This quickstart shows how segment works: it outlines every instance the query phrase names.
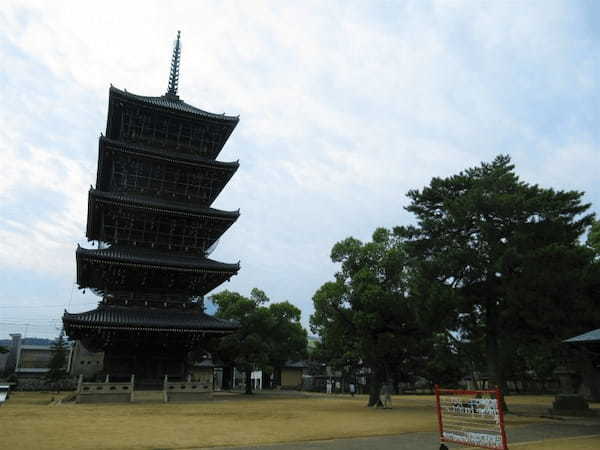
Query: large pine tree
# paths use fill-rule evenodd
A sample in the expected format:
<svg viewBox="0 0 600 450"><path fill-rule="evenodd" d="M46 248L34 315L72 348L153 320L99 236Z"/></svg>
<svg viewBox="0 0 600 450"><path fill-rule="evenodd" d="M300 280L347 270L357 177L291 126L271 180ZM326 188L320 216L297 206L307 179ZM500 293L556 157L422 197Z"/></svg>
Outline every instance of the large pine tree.
<svg viewBox="0 0 600 450"><path fill-rule="evenodd" d="M429 186L407 193L412 202L406 209L416 215L417 225L399 229L407 238L407 251L413 259L420 282L420 294L445 306L450 302L455 305L458 328L462 334L474 339L481 338L485 343L485 356L491 384L505 388L504 356L513 353L515 343L524 342L532 348L534 343L549 344L566 338L583 325L582 320L590 303L585 294L585 278L593 253L580 243L580 238L593 221L593 214L587 214L589 204L582 203L583 192L547 189L521 181L515 173L509 156L498 156L493 162L469 169L448 178L433 178Z"/></svg>

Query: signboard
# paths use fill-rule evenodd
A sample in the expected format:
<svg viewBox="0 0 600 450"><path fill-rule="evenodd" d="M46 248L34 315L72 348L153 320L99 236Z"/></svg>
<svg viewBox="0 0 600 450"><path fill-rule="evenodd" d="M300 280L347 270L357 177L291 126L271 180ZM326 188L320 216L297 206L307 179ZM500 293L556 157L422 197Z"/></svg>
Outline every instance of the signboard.
<svg viewBox="0 0 600 450"><path fill-rule="evenodd" d="M500 390L462 390L440 389L437 385L435 388L437 413L439 426L440 441L456 443L467 446L498 450L508 450Z"/></svg>

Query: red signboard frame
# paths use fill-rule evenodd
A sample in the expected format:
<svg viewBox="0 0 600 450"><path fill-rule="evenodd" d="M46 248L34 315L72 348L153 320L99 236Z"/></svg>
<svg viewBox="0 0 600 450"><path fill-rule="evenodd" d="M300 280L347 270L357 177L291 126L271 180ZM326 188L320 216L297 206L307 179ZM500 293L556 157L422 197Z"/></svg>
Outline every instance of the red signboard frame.
<svg viewBox="0 0 600 450"><path fill-rule="evenodd" d="M450 442L460 444L464 446L490 449L495 450L508 450L504 418L504 412L502 406L502 391L498 388L491 390L471 390L441 389L437 384L435 387L436 409L439 428L440 442ZM500 442L498 446L487 445L480 443L474 443L463 440L450 438L444 434L445 420L444 409L442 406L442 396L472 396L474 400L486 396L491 396L496 400L495 402L497 413L497 417L496 422L498 429L491 431L500 438ZM465 428L472 426L477 429L477 425L467 419L464 425L457 425L455 421L452 426L460 427L466 433ZM473 409L474 413L477 410Z"/></svg>

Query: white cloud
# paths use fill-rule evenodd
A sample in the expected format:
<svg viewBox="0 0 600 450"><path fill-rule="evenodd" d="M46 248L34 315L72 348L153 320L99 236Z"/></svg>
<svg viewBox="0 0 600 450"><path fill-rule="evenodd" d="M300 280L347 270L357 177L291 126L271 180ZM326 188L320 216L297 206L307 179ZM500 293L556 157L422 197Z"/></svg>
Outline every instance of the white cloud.
<svg viewBox="0 0 600 450"><path fill-rule="evenodd" d="M309 311L312 293L334 270L327 257L334 242L350 234L367 239L375 227L411 220L402 208L407 190L425 185L432 176L445 176L503 153L513 153L520 172L547 185L574 183L600 202L592 174L598 162L597 104L600 99L597 81L599 44L578 27L585 14L580 5L564 2L497 2L413 1L394 3L330 2L229 2L152 2L52 2L9 2L0 13L0 44L6 80L0 87L5 103L0 107L2 167L0 198L12 211L0 215L0 264L39 272L73 274L73 242L83 237L87 186L95 181L96 137L104 128L109 83L145 95L160 95L166 88L171 45L177 29L182 29L183 51L180 91L182 99L207 110L241 115L241 121L220 158L241 161L241 168L214 205L224 209L241 208L242 217L222 239L214 258L232 261L242 258L242 272L227 287L247 291L254 286L264 287L274 299L288 298ZM35 194L52 200L52 206L35 201ZM24 214L13 213L17 204L23 204Z"/></svg>
<svg viewBox="0 0 600 450"><path fill-rule="evenodd" d="M73 273L73 251L74 241L81 238L86 214L86 198L88 174L81 164L57 153L34 147L28 148L25 154L17 154L14 150L0 147L0 158L6 162L0 187L0 198L6 210L10 208L15 210L8 219L3 213L0 219L0 266L53 274L69 275ZM36 195L57 197L59 201L56 209L35 199ZM25 191L31 195L28 205L21 205L21 197ZM25 215L26 209L32 209Z"/></svg>

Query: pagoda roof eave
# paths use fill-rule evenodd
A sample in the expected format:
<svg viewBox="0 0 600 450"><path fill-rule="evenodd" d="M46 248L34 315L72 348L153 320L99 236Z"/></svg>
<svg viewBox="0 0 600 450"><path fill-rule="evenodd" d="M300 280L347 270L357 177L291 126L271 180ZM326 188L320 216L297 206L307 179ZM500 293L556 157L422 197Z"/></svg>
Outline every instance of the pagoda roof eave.
<svg viewBox="0 0 600 450"><path fill-rule="evenodd" d="M185 163L198 166L204 166L216 168L220 168L234 171L238 169L239 165L239 161L226 162L214 160L192 154L172 151L166 152L148 147L127 143L112 139L105 136L100 136L100 146L107 144L128 153L133 153L142 154L149 157L180 163Z"/></svg>
<svg viewBox="0 0 600 450"><path fill-rule="evenodd" d="M64 312L63 321L66 327L72 328L112 330L135 330L155 332L192 332L215 333L229 333L237 331L240 326L238 322L225 320L208 315L201 311L175 311L171 310L125 307L100 307L93 310L77 313Z"/></svg>
<svg viewBox="0 0 600 450"><path fill-rule="evenodd" d="M115 264L127 266L145 267L168 270L198 272L211 272L231 274L232 276L238 272L240 267L239 262L234 264L224 263L212 260L208 258L179 254L165 253L136 248L118 247L113 247L102 249L87 249L77 245L76 258L79 259L97 260L109 264Z"/></svg>
<svg viewBox="0 0 600 450"><path fill-rule="evenodd" d="M240 215L239 210L235 211L227 211L211 208L194 207L180 202L162 200L162 199L144 197L128 194L123 194L101 191L91 188L89 190L90 200L97 199L108 202L156 211L163 211L169 213L177 213L183 215L201 216L221 219L229 221L235 221Z"/></svg>
<svg viewBox="0 0 600 450"><path fill-rule="evenodd" d="M135 101L139 101L146 104L171 111L175 111L192 115L196 117L200 116L229 124L233 129L239 121L239 116L233 116L222 114L211 113L195 107L179 99L179 97L174 95L165 95L156 97L152 96L143 96L131 93L126 90L119 89L111 85L108 95L118 95Z"/></svg>

